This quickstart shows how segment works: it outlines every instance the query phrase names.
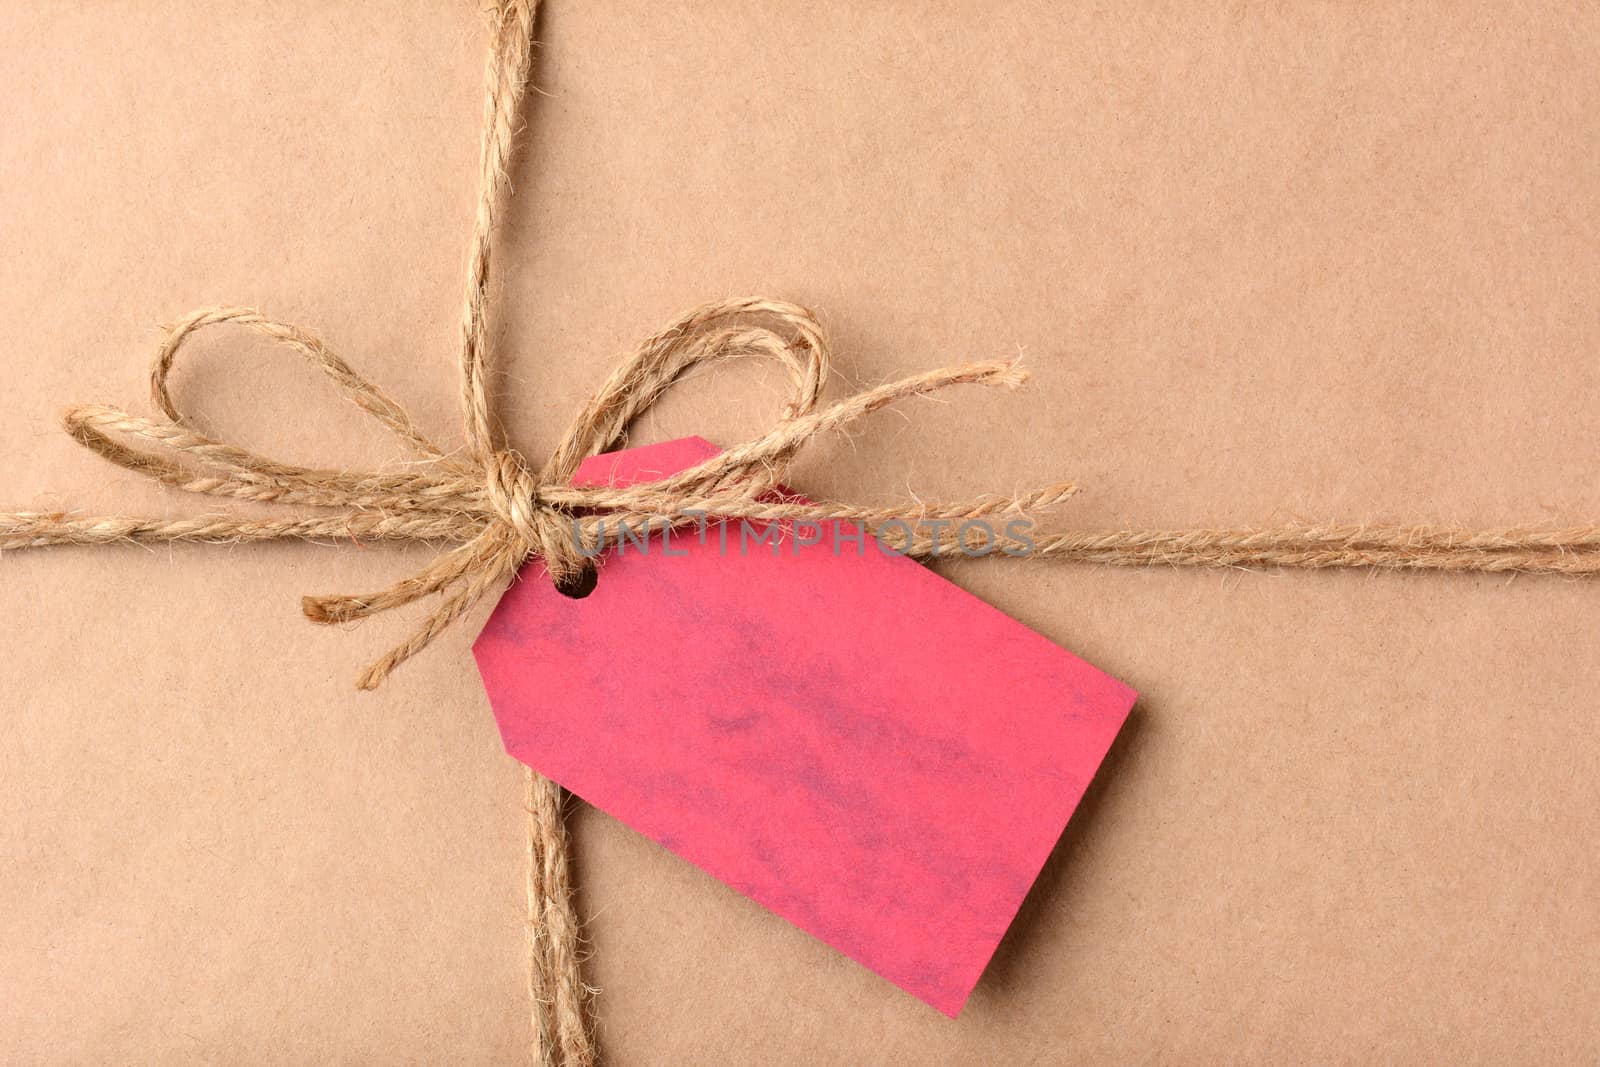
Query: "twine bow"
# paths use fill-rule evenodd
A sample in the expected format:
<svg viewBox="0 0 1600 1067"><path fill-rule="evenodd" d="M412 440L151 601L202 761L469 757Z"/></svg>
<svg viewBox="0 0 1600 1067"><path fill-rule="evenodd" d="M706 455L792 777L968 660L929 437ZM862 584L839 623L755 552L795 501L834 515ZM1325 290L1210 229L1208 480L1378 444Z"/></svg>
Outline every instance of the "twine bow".
<svg viewBox="0 0 1600 1067"><path fill-rule="evenodd" d="M744 298L706 305L678 319L639 346L595 393L538 472L495 440L477 359L466 360L463 379L468 447L464 455L448 453L420 431L403 408L309 332L244 308L201 309L168 328L154 359L150 383L159 418L138 417L116 407L83 404L66 412L65 427L76 441L116 464L183 491L248 500L336 509L330 514L266 520L229 516L160 520L116 517L73 518L32 513L0 517L0 548L72 543L360 538L453 543L421 571L373 594L304 597L303 612L319 624L354 621L442 592L448 595L406 639L363 670L358 685L369 690L534 557L559 587L570 592L593 568L592 560L624 534L716 520L849 520L862 523L937 518L950 522L1063 500L1076 490L1066 483L1020 497L1000 497L963 504L880 508L804 503L773 497L793 456L808 440L900 399L958 384L1016 385L1025 375L1011 362L973 363L913 376L819 408L830 365L826 338L812 314L795 304ZM225 323L255 331L299 354L323 372L355 405L389 429L416 460L405 473L356 472L294 466L206 436L176 407L167 381L181 349L198 331ZM673 475L623 488L570 484L581 460L619 446L630 423L694 366L739 357L770 357L786 367L794 395L770 432ZM899 547L912 552L937 552L938 541L924 536ZM147 442L149 449L130 447L112 434Z"/></svg>
<svg viewBox="0 0 1600 1067"><path fill-rule="evenodd" d="M155 359L151 387L160 418L142 418L112 407L79 406L66 414L73 438L108 460L188 492L331 510L273 520L220 515L168 520L30 512L0 514L0 549L123 542L389 539L453 544L418 573L372 595L304 597L304 613L322 623L359 619L441 592L445 598L406 640L364 669L359 684L370 689L536 556L559 587L571 591L587 572L589 558L621 536L621 526L658 528L719 519L851 521L871 527L897 519L908 525L899 550L928 556L960 545L960 521L1055 504L1076 492L1070 483L962 504L888 508L804 503L770 495L805 442L888 404L960 383L1014 387L1025 375L1012 362L974 363L923 374L818 407L829 364L827 341L812 314L797 305L755 298L710 304L686 314L638 347L601 386L537 472L499 442L492 425L486 385L486 310L495 214L503 198L518 114L530 74L535 0L499 0L492 16L476 216L471 238L461 355L465 450L449 454L421 433L403 409L308 332L241 307L198 310L169 329ZM1116 565L1372 567L1429 570L1587 574L1600 571L1600 525L1475 530L1423 525L1292 524L1259 529L1065 531L1031 539L1026 554ZM207 437L178 411L166 383L178 351L197 331L224 323L256 331L305 357L404 444L416 462L404 473L323 470L285 464ZM626 427L686 371L699 364L745 355L775 358L789 371L795 395L769 432L674 475L626 488L571 486L580 461L621 443ZM591 1065L596 1055L585 1017L560 789L531 771L527 777L529 968L534 1059L541 1064ZM145 442L136 449L113 434Z"/></svg>

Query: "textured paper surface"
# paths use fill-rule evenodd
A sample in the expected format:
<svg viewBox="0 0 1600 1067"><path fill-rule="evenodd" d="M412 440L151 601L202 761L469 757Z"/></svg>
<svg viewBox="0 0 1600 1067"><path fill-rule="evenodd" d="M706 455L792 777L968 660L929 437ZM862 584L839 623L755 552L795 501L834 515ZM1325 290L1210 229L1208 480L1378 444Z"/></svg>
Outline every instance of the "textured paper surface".
<svg viewBox="0 0 1600 1067"><path fill-rule="evenodd" d="M601 558L597 587L581 600L562 596L534 565L506 592L473 648L507 751L579 796L952 1017L957 1016L1131 708L1133 691L909 559L884 551L857 527L823 524L807 544L790 528L760 527L770 546L736 523L672 532ZM580 484L629 484L674 473L719 451L701 438L688 438L589 459L576 474Z"/></svg>
<svg viewBox="0 0 1600 1067"><path fill-rule="evenodd" d="M948 498L1072 477L1087 489L1060 517L1083 526L1232 524L1321 517L1499 522L1600 516L1600 184L1600 15L1588 4L886 4L552 4L541 21L540 85L498 260L497 387L514 444L537 459L631 344L704 298L767 292L818 307L853 383L1022 350L1035 379L1014 396L975 390L885 415L799 464L793 484L818 499ZM1140 690L1141 701L958 1022L949 1021L606 816L575 807L576 866L605 1050L612 1063L1595 1062L1600 883L1598 585L1521 579L1120 571L996 562L940 565L941 574ZM526 1044L521 768L504 755L461 626L377 695L354 692L354 673L411 625L404 617L327 631L299 618L302 593L372 590L417 569L426 553L346 545L4 555L0 575L0 1059L10 1063L516 1062ZM249 302L314 328L440 436L455 438L457 317L476 162L484 35L477 3L127 3L0 4L0 367L0 502L170 513L195 508L83 453L56 426L68 401L143 402L152 325L205 303ZM372 462L392 453L303 366L210 340L173 386L211 429L293 461ZM782 405L782 375L737 366L674 391L634 437L743 440Z"/></svg>

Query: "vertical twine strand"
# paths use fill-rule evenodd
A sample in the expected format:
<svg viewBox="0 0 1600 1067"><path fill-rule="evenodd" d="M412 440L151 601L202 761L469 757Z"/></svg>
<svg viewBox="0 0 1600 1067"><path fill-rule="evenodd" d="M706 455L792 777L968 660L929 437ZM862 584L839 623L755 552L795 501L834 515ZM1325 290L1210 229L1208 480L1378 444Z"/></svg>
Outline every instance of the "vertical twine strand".
<svg viewBox="0 0 1600 1067"><path fill-rule="evenodd" d="M486 66L478 199L470 242L462 327L461 367L464 433L473 457L484 464L493 461L496 436L488 398L487 371L487 313L496 216L507 187L519 113L530 74L537 0L504 0L493 13L491 48ZM531 768L526 769L528 976L531 1017L532 1058L549 1067L590 1067L597 1056L585 1017L585 990L578 967L579 926L572 898L568 859L569 849L560 787ZM538 537L548 559L554 547L546 529ZM520 555L508 556L507 571L521 563Z"/></svg>

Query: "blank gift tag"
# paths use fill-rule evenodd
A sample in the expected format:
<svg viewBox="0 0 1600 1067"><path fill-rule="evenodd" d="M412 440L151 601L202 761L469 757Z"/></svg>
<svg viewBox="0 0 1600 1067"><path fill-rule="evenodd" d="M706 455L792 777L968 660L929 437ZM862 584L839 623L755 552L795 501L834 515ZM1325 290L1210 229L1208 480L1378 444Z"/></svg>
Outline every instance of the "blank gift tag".
<svg viewBox="0 0 1600 1067"><path fill-rule="evenodd" d="M512 584L475 643L475 655L507 749L519 760L950 1016L960 1011L1132 706L1135 692L911 560L887 552L871 538L786 536L757 542L733 524L661 534L602 559L597 586L585 599L566 598L543 579ZM716 453L711 444L692 438L592 458L579 470L578 482L626 484L670 474Z"/></svg>

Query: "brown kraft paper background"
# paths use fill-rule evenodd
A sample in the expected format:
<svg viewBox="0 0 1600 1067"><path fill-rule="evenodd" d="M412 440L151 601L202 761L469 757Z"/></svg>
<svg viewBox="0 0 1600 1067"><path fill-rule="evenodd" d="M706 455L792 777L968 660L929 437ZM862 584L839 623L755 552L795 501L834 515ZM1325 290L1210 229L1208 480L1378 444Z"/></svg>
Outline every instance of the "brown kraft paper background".
<svg viewBox="0 0 1600 1067"><path fill-rule="evenodd" d="M814 305L833 334L842 375L863 384L961 360L1024 354L1035 381L1014 396L971 389L889 413L809 454L792 480L810 495L875 500L950 498L1073 477L1088 490L1053 520L1087 527L1263 524L1295 518L1499 523L1600 518L1600 14L1583 4L590 4L553 0L541 15L538 83L497 268L495 354L502 415L515 445L538 458L623 350L691 304L757 292ZM1120 570L992 561L940 565L944 574L1142 691L1130 724L959 1021L948 1020L606 817L581 807L572 821L603 1053L611 1063L1593 1062L1600 1054L1597 585L1560 579ZM368 695L352 679L416 614L327 631L299 616L301 594L372 590L420 565L426 549L288 546L8 552L0 576L0 1059L8 1063L519 1063L527 1045L521 769L503 754L468 649L483 611ZM15 4L0 8L0 360L0 506L175 514L210 505L158 491L70 444L56 418L69 401L145 404L155 324L207 303L247 303L312 328L437 433L455 440L457 312L474 187L485 29L474 3ZM213 331L175 378L178 400L215 433L299 463L383 462L390 446L305 368L235 334ZM680 386L636 429L639 442L696 433L730 444L764 428L780 403L780 375L738 367Z"/></svg>

